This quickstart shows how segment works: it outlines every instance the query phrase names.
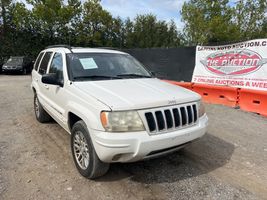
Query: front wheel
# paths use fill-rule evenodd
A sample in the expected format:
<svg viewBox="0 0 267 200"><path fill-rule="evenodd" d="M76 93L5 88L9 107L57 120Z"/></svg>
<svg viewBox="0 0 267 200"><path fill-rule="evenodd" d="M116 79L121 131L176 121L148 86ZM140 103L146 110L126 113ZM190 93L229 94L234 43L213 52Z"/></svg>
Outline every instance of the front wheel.
<svg viewBox="0 0 267 200"><path fill-rule="evenodd" d="M71 137L71 143L72 155L76 166L78 170L81 175L87 178L92 179L99 177L103 175L107 172L109 168L109 164L107 163L102 162L98 157L93 146L88 130L85 123L82 120L77 122L73 125Z"/></svg>

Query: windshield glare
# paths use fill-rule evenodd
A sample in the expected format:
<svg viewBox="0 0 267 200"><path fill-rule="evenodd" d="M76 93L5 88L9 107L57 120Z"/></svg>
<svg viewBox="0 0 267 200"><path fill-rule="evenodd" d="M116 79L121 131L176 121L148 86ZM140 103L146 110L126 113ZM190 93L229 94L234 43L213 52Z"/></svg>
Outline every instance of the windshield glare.
<svg viewBox="0 0 267 200"><path fill-rule="evenodd" d="M6 63L9 64L21 64L23 62L23 58L19 57L11 57L11 59L10 57Z"/></svg>
<svg viewBox="0 0 267 200"><path fill-rule="evenodd" d="M70 66L70 70L72 74L73 79L81 77L86 78L103 76L104 77L114 77L125 76L129 75L128 79L129 78L147 77L151 77L150 73L134 58L132 56L125 54L103 53L73 53L71 54L67 54L68 65Z"/></svg>

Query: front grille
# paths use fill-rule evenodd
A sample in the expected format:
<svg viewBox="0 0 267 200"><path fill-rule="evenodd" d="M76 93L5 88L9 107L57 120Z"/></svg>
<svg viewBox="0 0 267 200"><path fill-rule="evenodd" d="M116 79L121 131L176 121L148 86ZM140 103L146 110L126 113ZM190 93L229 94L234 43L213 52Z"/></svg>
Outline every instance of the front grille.
<svg viewBox="0 0 267 200"><path fill-rule="evenodd" d="M192 104L183 105L179 105L166 108L156 109L149 111L147 111L144 113L147 126L150 132L154 133L166 131L173 129L177 129L182 128L196 124L197 120L198 120L197 105L196 103L190 103Z"/></svg>
<svg viewBox="0 0 267 200"><path fill-rule="evenodd" d="M7 69L16 69L16 66L8 66Z"/></svg>

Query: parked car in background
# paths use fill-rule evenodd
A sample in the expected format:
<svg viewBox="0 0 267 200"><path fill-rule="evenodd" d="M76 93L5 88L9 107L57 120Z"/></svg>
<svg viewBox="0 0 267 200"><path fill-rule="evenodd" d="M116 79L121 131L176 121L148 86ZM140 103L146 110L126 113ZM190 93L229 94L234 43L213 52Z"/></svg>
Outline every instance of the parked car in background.
<svg viewBox="0 0 267 200"><path fill-rule="evenodd" d="M0 57L0 75L2 72L2 68L3 64L7 61L6 60L4 57Z"/></svg>
<svg viewBox="0 0 267 200"><path fill-rule="evenodd" d="M33 63L31 59L25 56L18 56L14 57L12 56L3 64L2 68L2 72L5 73L18 72L23 74L27 74L27 73L31 72L31 71L33 67Z"/></svg>
<svg viewBox="0 0 267 200"><path fill-rule="evenodd" d="M0 75L2 72L3 61L1 60L0 60Z"/></svg>

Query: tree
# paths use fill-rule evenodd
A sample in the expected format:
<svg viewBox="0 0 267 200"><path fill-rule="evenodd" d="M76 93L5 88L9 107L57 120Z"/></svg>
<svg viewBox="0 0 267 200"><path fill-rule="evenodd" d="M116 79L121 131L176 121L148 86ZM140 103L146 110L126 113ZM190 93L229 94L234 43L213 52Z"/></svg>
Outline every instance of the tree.
<svg viewBox="0 0 267 200"><path fill-rule="evenodd" d="M184 30L185 40L188 45L205 44L214 44L252 39L266 36L266 32L264 29L264 24L266 21L266 11L267 4L266 0L240 0L230 6L229 0L215 0L211 1L207 0L190 0L189 2L185 2L182 8L181 14L185 25Z"/></svg>
<svg viewBox="0 0 267 200"><path fill-rule="evenodd" d="M57 43L58 38L62 38L60 40L66 41L67 34L70 27L66 26L67 24L71 22L74 17L79 14L80 10L80 5L81 5L80 1L76 0L68 0L68 4L65 5L63 0L27 0L33 7L32 12L34 19L35 27L44 37L46 41L42 41L46 44L51 43ZM63 40L62 37L60 37L63 36Z"/></svg>
<svg viewBox="0 0 267 200"><path fill-rule="evenodd" d="M123 20L119 17L117 18L112 19L112 23L109 27L110 29L108 31L107 46L123 48L124 46L125 35L124 32L124 24Z"/></svg>
<svg viewBox="0 0 267 200"><path fill-rule="evenodd" d="M12 20L11 27L9 27L13 30L8 34L12 36L13 41L12 42L13 52L15 51L16 53L12 55L24 55L35 56L33 52L32 53L32 48L35 49L36 47L36 43L38 43L38 40L34 33L34 27L32 23L33 19L32 17L32 13L27 9L24 3L23 3L18 2L14 3L11 10L10 11L12 16Z"/></svg>
<svg viewBox="0 0 267 200"><path fill-rule="evenodd" d="M11 10L13 6L13 4L11 0L0 0L0 61L7 57L12 51L13 47L13 42L14 40L12 36L13 31L11 31L12 17Z"/></svg>
<svg viewBox="0 0 267 200"><path fill-rule="evenodd" d="M139 15L133 20L128 19L124 20L119 17L115 18L107 11L102 7L99 0L27 0L25 1L33 7L29 10L27 5L21 1L4 0L0 0L0 57L5 57L13 55L26 55L34 57L46 46L56 44L69 44L73 46L87 46L92 47L103 46L107 46L123 48L141 48L164 47L176 47L180 45L180 36L174 22L159 21L156 16L151 14L145 15Z"/></svg>
<svg viewBox="0 0 267 200"><path fill-rule="evenodd" d="M0 9L1 13L0 18L0 24L4 25L3 26L3 30L2 28L3 34L5 30L6 30L8 21L8 13L10 8L11 2L11 0L0 0Z"/></svg>
<svg viewBox="0 0 267 200"><path fill-rule="evenodd" d="M179 46L180 42L179 38L175 24L172 22L169 24L164 21L158 21L155 15L151 14L145 15L138 15L132 23L129 19L126 20L125 25L126 47L130 48L132 47L137 48L142 48L163 47L174 47Z"/></svg>
<svg viewBox="0 0 267 200"><path fill-rule="evenodd" d="M175 23L172 19L171 22L169 24L169 30L167 40L167 45L168 43L167 47L177 47L181 45L181 37L178 31L177 32L177 28Z"/></svg>
<svg viewBox="0 0 267 200"><path fill-rule="evenodd" d="M123 46L127 48L130 48L134 46L134 25L132 21L131 22L130 18L127 18L124 23L123 28L123 34L124 39Z"/></svg>
<svg viewBox="0 0 267 200"><path fill-rule="evenodd" d="M267 17L266 12L267 14L267 1L265 0L239 0L233 9L233 18L238 30L240 35L240 39L246 40L251 39L263 37L266 37L266 30L264 30L264 29L266 25Z"/></svg>
<svg viewBox="0 0 267 200"><path fill-rule="evenodd" d="M227 0L216 0L212 1L206 0L191 0L188 2L184 3L183 7L181 12L182 18L185 24L184 32L187 40L190 45L211 43L228 41L233 38L233 33L236 33L232 20L232 8L228 5L229 1Z"/></svg>
<svg viewBox="0 0 267 200"><path fill-rule="evenodd" d="M80 25L79 35L80 39L80 42L85 44L87 46L101 46L105 45L108 41L109 37L109 32L107 31L112 29L111 28L113 22L111 14L103 9L101 5L99 0L88 0L83 4L83 8L82 17L83 19Z"/></svg>

